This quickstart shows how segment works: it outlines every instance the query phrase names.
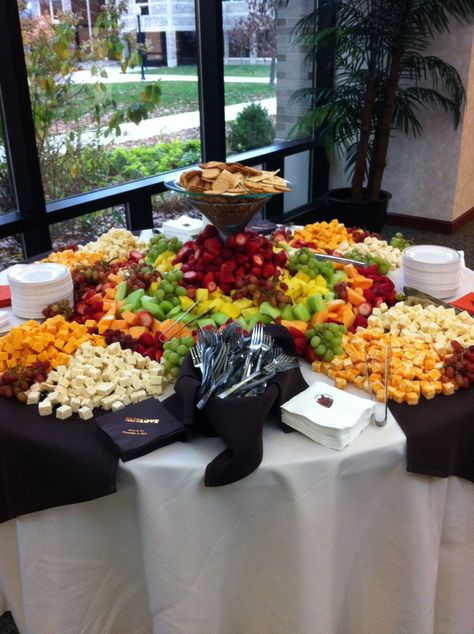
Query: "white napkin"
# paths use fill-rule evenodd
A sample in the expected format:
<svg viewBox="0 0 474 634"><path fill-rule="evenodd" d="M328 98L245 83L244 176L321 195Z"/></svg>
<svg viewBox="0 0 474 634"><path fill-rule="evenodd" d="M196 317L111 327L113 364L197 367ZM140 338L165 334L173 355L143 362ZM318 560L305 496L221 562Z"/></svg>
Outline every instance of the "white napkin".
<svg viewBox="0 0 474 634"><path fill-rule="evenodd" d="M371 421L374 411L375 404L370 400L353 395L325 383L317 381L308 388L281 406L282 419L285 423L309 437L316 442L332 448L341 450L351 442Z"/></svg>

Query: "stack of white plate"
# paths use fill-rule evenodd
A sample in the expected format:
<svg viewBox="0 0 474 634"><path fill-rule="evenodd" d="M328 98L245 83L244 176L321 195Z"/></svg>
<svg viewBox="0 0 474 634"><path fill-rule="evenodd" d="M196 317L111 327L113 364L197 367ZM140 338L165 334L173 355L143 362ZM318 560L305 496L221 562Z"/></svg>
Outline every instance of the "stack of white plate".
<svg viewBox="0 0 474 634"><path fill-rule="evenodd" d="M447 298L456 294L462 283L462 276L463 260L461 254L457 251L448 247L433 245L416 245L406 248L403 252L403 274L406 285L440 298Z"/></svg>
<svg viewBox="0 0 474 634"><path fill-rule="evenodd" d="M45 262L21 265L17 265L11 268L8 273L8 279L11 289L11 301L13 313L19 317L30 319L39 319L43 317L42 311L50 304L67 299L73 307L73 283L69 269L61 264Z"/></svg>

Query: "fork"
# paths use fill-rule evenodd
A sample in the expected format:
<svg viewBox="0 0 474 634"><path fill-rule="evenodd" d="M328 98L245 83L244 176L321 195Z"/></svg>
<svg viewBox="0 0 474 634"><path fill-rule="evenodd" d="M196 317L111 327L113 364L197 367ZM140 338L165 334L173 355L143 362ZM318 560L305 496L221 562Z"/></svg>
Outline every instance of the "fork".
<svg viewBox="0 0 474 634"><path fill-rule="evenodd" d="M251 370L252 357L255 353L260 351L263 339L263 325L258 323L253 327L250 343L248 347L249 353L243 370L242 377L245 378L249 376L252 373Z"/></svg>
<svg viewBox="0 0 474 634"><path fill-rule="evenodd" d="M195 346L190 349L191 355L192 360L194 367L200 369L202 372L203 364L201 358L200 352Z"/></svg>

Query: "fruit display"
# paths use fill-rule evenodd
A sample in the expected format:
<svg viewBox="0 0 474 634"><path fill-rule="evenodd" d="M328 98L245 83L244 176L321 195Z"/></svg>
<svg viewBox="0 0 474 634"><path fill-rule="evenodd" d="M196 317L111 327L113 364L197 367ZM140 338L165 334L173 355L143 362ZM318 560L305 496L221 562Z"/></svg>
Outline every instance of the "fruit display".
<svg viewBox="0 0 474 634"><path fill-rule="evenodd" d="M53 403L51 398L43 397L42 414L58 405L59 417L66 418L88 404L82 404L79 382L74 383L77 362L86 368L95 364L84 360L83 348L103 362L106 375L115 363L118 376L129 362L159 365L162 381L172 381L178 376L183 360L194 344L200 328L223 328L233 320L249 333L257 323L280 323L290 331L298 354L312 364L314 370L328 374L341 389L351 382L381 399L384 380L382 369L387 344L391 351L388 398L416 405L420 397L431 398L437 394L450 394L473 383L474 320L468 313L431 305L410 305L401 300L388 273L397 266L405 239L398 235L390 246L378 236L334 221L310 224L293 232L282 226L269 239L247 229L224 237L210 224L197 237L184 243L161 234L154 235L147 246L126 230L111 230L95 243L63 255L71 270L75 299L74 308L61 301L44 308L45 322L30 321L0 337L0 394L34 403L40 384L51 384L53 393L64 387L66 401ZM370 264L366 266L314 258L315 251L346 255ZM123 396L122 385L102 396ZM95 406L114 405L95 396ZM56 372L61 383L52 384L48 376ZM218 167L204 167L201 173Z"/></svg>
<svg viewBox="0 0 474 634"><path fill-rule="evenodd" d="M389 245L402 251L414 243L413 239L409 239L405 238L401 232L397 232L392 238Z"/></svg>

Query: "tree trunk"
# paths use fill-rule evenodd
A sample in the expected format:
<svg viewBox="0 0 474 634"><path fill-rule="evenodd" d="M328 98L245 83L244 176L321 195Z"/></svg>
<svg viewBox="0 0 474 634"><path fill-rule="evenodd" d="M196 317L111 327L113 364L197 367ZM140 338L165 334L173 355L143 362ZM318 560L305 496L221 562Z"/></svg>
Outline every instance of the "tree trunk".
<svg viewBox="0 0 474 634"><path fill-rule="evenodd" d="M361 200L362 196L362 192L366 169L368 151L371 132L371 125L375 96L375 79L373 71L369 71L369 73L361 118L360 136L351 186L352 194L352 201L357 202Z"/></svg>

